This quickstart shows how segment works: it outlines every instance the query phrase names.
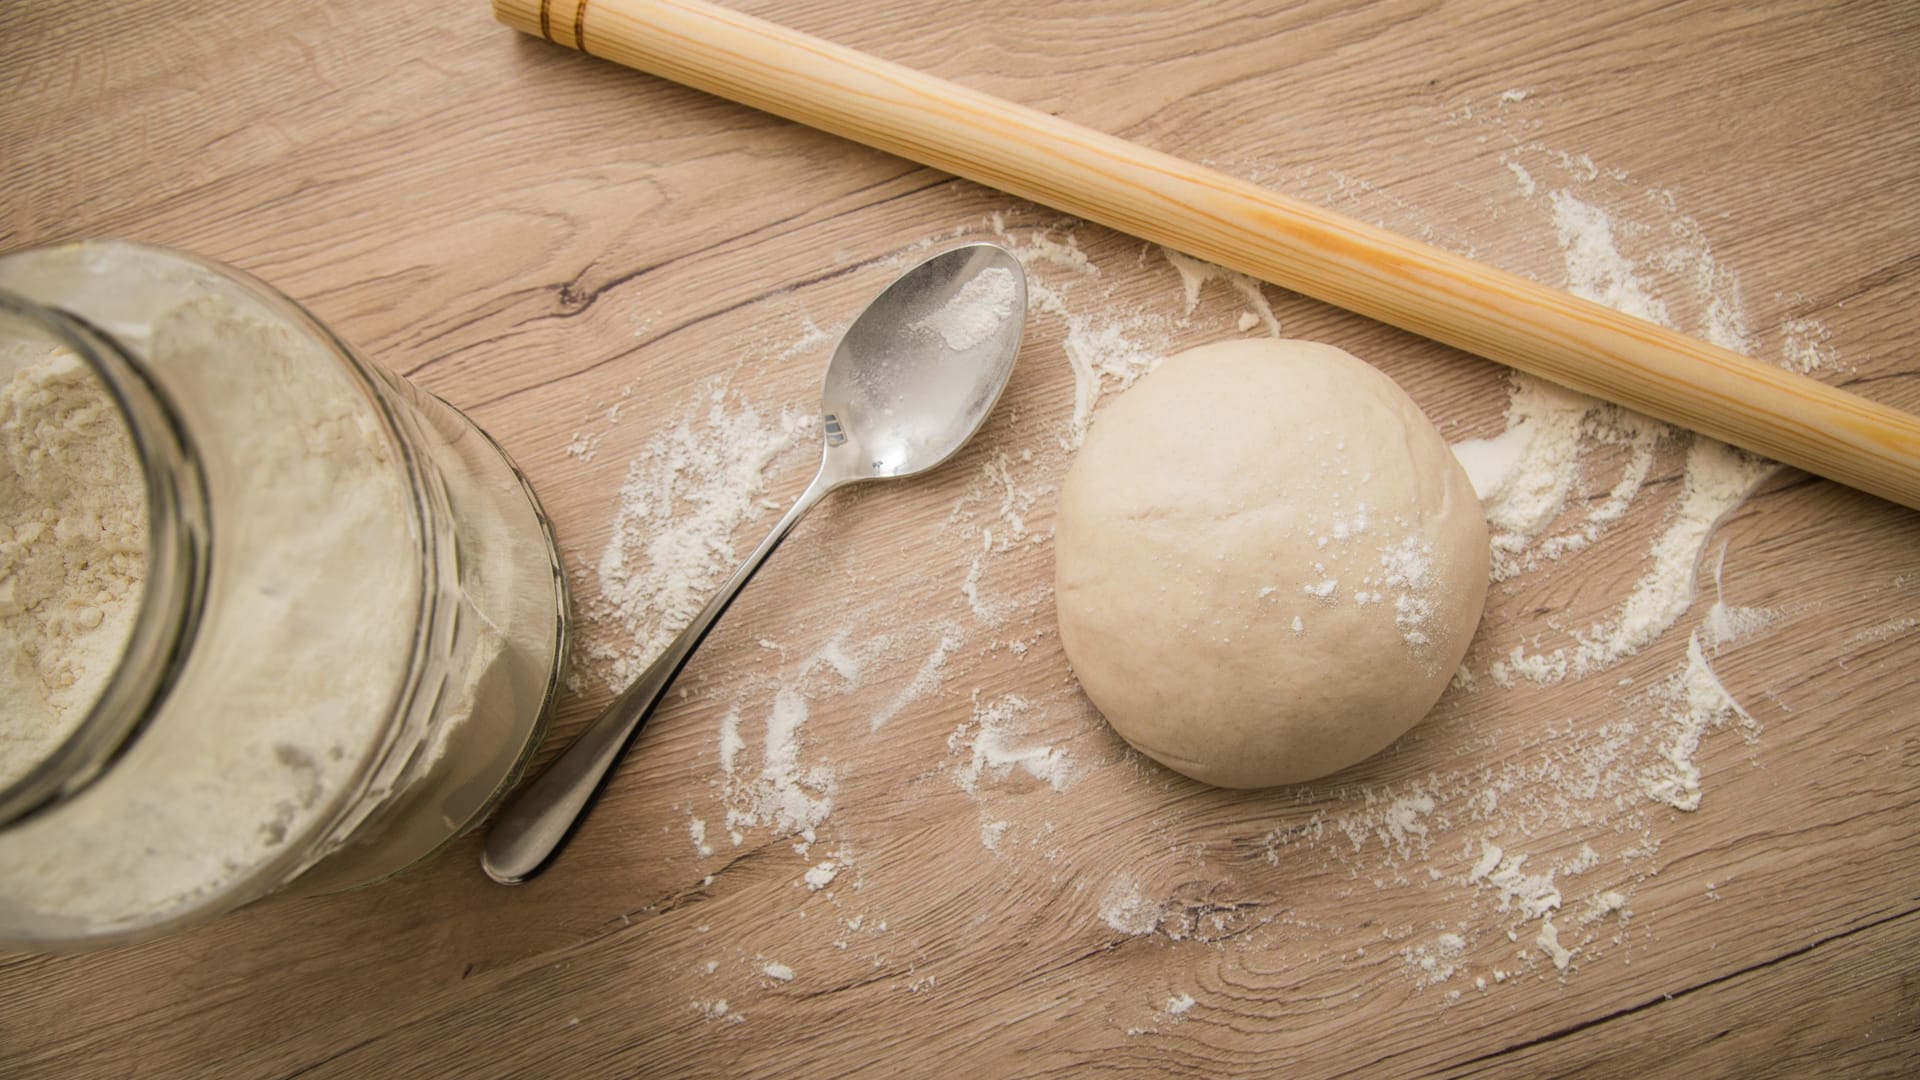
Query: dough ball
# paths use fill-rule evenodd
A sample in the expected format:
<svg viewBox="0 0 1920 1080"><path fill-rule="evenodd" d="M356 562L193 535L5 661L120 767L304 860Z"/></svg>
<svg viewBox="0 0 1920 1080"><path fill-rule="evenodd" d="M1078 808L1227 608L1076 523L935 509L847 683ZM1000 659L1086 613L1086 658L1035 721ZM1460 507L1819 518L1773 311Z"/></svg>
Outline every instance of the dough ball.
<svg viewBox="0 0 1920 1080"><path fill-rule="evenodd" d="M1258 787L1312 780L1356 763L1389 745L1433 707L1464 655L1485 603L1489 565L1488 528L1469 480L1436 429L1397 384L1338 348L1305 341L1245 340L1203 346L1172 357L1111 403L1096 420L1060 491L1056 538L1056 594L1061 641L1084 690L1116 731L1141 752L1194 779L1226 787Z"/></svg>

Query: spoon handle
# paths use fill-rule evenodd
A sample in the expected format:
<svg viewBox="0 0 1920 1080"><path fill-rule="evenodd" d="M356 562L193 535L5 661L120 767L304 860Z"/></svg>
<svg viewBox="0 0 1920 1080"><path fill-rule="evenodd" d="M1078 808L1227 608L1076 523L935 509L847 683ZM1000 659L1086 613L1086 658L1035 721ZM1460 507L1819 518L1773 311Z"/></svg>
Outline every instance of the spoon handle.
<svg viewBox="0 0 1920 1080"><path fill-rule="evenodd" d="M482 854L482 868L489 877L502 884L519 884L541 871L565 844L620 758L665 695L665 691L742 588L803 517L836 483L823 467L789 511L665 650L541 775L508 800L492 823Z"/></svg>

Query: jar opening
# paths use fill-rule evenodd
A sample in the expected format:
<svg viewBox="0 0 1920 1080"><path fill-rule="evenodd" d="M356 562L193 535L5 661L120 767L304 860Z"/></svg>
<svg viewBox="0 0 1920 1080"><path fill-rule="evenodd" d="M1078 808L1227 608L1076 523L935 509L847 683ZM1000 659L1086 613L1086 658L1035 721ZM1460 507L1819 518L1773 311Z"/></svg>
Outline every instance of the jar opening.
<svg viewBox="0 0 1920 1080"><path fill-rule="evenodd" d="M117 412L118 432L111 432L112 419L103 419L90 430L126 440L144 503L145 528L119 540L139 540L144 557L118 551L114 557L134 559L143 571L132 596L115 598L131 609L118 650L102 650L97 644L78 657L49 656L41 664L65 690L97 686L89 702L67 701L62 716L35 717L36 732L13 732L13 747L29 761L25 768L0 769L0 829L16 823L81 791L136 739L153 702L165 692L192 638L204 601L211 533L201 464L170 403L127 348L80 317L0 291L0 384L46 375L51 366L82 364L85 370L63 369L58 378L85 397L89 379ZM87 597L44 615L50 625L91 629L104 618L101 607ZM35 447L14 469L39 465L51 448ZM26 522L23 527L44 535L47 522ZM34 618L34 613L15 611L10 619ZM8 600L8 608L26 602L23 597Z"/></svg>
<svg viewBox="0 0 1920 1080"><path fill-rule="evenodd" d="M165 632L130 642L118 668L152 680L121 686L129 707L95 706L90 732L33 779L39 790L6 792L22 816L0 824L0 947L89 947L144 938L296 885L311 892L376 880L425 858L477 819L524 765L544 732L566 650L566 594L551 531L522 475L467 417L358 354L298 304L243 272L180 251L109 240L0 255L0 287L46 308L18 308L75 354L90 350L115 400L93 389L94 414L122 412L141 453L120 448L121 469L155 505L148 551L124 545L153 564L138 614Z"/></svg>

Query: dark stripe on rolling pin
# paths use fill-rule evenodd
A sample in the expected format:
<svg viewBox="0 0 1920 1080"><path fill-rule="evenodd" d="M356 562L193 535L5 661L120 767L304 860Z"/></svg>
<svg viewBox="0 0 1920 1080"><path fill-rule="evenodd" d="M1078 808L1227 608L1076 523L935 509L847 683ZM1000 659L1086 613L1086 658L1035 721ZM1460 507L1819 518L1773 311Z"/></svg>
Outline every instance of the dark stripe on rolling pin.
<svg viewBox="0 0 1920 1080"><path fill-rule="evenodd" d="M574 15L574 34L577 51L586 52L584 41L584 24L585 14L589 4L589 0L579 0Z"/></svg>
<svg viewBox="0 0 1920 1080"><path fill-rule="evenodd" d="M539 25L541 34L545 40L552 42L550 27L550 8L551 0L541 0L539 15Z"/></svg>

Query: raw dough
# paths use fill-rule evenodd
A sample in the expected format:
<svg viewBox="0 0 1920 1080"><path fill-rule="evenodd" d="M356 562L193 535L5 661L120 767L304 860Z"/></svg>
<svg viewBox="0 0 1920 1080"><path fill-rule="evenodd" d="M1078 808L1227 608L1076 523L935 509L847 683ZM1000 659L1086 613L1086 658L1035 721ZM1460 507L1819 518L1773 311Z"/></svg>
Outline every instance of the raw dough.
<svg viewBox="0 0 1920 1080"><path fill-rule="evenodd" d="M1227 787L1256 787L1311 780L1351 765L1386 747L1430 710L1460 662L1482 611L1488 580L1488 532L1474 490L1439 433L1401 389L1379 371L1334 347L1305 341L1258 339L1207 345L1172 357L1112 403L1093 426L1061 489L1056 538L1056 593L1062 645L1086 693L1115 729L1137 749L1189 777Z"/></svg>

